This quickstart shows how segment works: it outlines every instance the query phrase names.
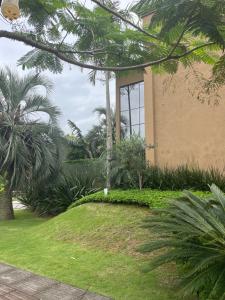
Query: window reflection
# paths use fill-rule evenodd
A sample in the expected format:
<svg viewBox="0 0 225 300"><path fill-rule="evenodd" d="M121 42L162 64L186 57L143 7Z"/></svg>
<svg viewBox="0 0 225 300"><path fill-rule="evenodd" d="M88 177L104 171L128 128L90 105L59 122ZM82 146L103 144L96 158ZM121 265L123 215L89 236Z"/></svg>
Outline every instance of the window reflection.
<svg viewBox="0 0 225 300"><path fill-rule="evenodd" d="M139 113L139 109L140 108L131 110L131 114L132 124L131 123L132 127L134 125L139 125L140 121Z"/></svg>
<svg viewBox="0 0 225 300"><path fill-rule="evenodd" d="M121 126L122 136L125 137L129 137L133 134L139 135L143 138L145 137L145 133L144 124L145 123L144 116L144 82L134 84L125 86L120 89L120 106L121 122L124 126Z"/></svg>
<svg viewBox="0 0 225 300"><path fill-rule="evenodd" d="M121 111L124 111L129 109L128 104L128 96L127 89L125 88L121 88L120 91L121 107Z"/></svg>
<svg viewBox="0 0 225 300"><path fill-rule="evenodd" d="M130 108L132 109L139 108L140 106L140 91L139 84L137 84L129 86L130 98Z"/></svg>

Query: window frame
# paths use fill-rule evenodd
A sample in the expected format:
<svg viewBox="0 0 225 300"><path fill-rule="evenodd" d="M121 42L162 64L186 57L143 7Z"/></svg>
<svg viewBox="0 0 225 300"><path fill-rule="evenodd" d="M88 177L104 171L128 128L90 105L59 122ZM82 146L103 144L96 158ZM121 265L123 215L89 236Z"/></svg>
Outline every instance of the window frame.
<svg viewBox="0 0 225 300"><path fill-rule="evenodd" d="M119 86L120 103L119 108L120 117L122 116L125 111L125 113L127 112L129 116L128 125L126 126L122 126L122 128L127 128L128 130L128 137L129 137L135 134L134 133L133 129L138 126L138 135L142 137L141 132L144 132L144 136L145 138L145 112L144 93L144 81L142 80L140 81L124 85ZM137 85L138 85L138 103L139 101L138 107L132 108L131 107L131 98L130 87ZM121 110L122 98L122 94L121 90L125 88L128 88L127 95L128 107L129 108ZM132 123L132 112L135 112L133 111L138 111L138 123ZM143 85L143 93L141 93L141 88ZM143 116L143 122L140 121L142 121L141 117ZM141 95L143 96L143 100L141 99ZM144 127L144 131L143 130L143 125ZM143 105L140 104L144 103L143 104Z"/></svg>

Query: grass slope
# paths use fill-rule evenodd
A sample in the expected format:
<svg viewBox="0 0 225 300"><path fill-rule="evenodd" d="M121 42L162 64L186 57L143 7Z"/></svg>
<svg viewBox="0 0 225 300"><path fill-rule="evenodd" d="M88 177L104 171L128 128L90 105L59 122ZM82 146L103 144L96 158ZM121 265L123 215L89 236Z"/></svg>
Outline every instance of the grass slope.
<svg viewBox="0 0 225 300"><path fill-rule="evenodd" d="M145 274L142 270L149 257L136 253L136 247L144 242L146 238L146 232L140 228L143 219L150 211L146 208L137 208L133 206L102 204L86 204L75 208L51 220L46 220L34 217L29 212L21 211L16 213L17 219L13 221L0 223L0 261L8 263L58 280L79 287L110 296L115 299L128 300L143 300L147 299L160 300L179 299L170 287L169 279L172 271L167 269L162 272L157 271Z"/></svg>

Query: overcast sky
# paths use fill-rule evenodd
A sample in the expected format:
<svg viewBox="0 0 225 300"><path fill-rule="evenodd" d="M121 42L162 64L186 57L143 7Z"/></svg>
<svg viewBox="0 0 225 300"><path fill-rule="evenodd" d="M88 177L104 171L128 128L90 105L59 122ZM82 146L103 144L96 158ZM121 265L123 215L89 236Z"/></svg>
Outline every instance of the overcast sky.
<svg viewBox="0 0 225 300"><path fill-rule="evenodd" d="M91 85L88 80L88 71L81 72L80 67L70 66L65 64L64 73L55 75L49 72L46 72L48 76L54 84L54 90L51 96L52 102L60 108L62 113L60 120L60 125L63 130L66 133L70 132L66 122L69 119L73 121L85 132L89 129L97 122L98 118L93 112L94 109L99 106L105 106L105 88L103 82L97 82L96 86ZM6 39L0 39L0 67L7 65L16 70L16 69L23 75L22 69L16 66L17 60L28 51L32 49L18 42L10 41ZM115 83L113 79L111 82L111 96L112 106L115 106ZM126 0L121 0L120 2L123 7L128 4L132 3L132 1ZM7 25L0 21L0 25L1 29L7 29ZM85 1L89 7L91 5L91 1Z"/></svg>

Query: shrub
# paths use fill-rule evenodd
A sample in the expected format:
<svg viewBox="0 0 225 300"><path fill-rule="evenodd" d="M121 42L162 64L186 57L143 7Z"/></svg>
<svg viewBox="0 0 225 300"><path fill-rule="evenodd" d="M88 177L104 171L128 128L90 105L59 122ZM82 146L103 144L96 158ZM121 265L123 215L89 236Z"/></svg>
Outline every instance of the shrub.
<svg viewBox="0 0 225 300"><path fill-rule="evenodd" d="M187 189L207 191L208 189L208 185L214 183L219 187L225 191L225 176L220 171L213 169L206 170L202 170L197 167L191 167L187 166L181 166L174 169L170 168L160 168L152 166L149 166L146 172L145 178L145 182L144 186L149 188L165 190L182 190Z"/></svg>
<svg viewBox="0 0 225 300"><path fill-rule="evenodd" d="M114 158L112 166L112 183L117 186L122 187L137 187L142 190L143 185L146 167L147 167L145 157L145 145L144 140L139 137L132 135L130 139L122 140L116 147L114 153Z"/></svg>
<svg viewBox="0 0 225 300"><path fill-rule="evenodd" d="M188 189L206 191L208 190L208 184L214 183L225 192L225 178L224 174L217 170L213 169L206 170L202 170L198 167L180 166L176 168L161 168L154 166L149 165L144 169L143 176L143 187L146 188L165 190L181 190ZM137 176L133 176L130 181L126 180L121 176L119 181L114 179L114 188L139 188L138 183ZM122 172L121 167L120 166L120 171Z"/></svg>
<svg viewBox="0 0 225 300"><path fill-rule="evenodd" d="M176 262L182 275L181 284L186 295L198 294L201 299L215 300L224 299L225 291L225 246L225 195L215 185L211 185L211 190L213 194L209 199L202 199L189 192L185 192L184 196L182 199L171 201L169 207L159 211L155 216L150 216L144 225L159 236L156 240L152 242L152 234L150 243L142 247L142 252L150 252L163 249L166 251L160 251L157 257L150 263L150 270L158 267L165 263Z"/></svg>
<svg viewBox="0 0 225 300"><path fill-rule="evenodd" d="M187 189L207 191L208 189L208 184L215 184L225 192L225 174L215 169L203 170L196 166L183 165L176 168L170 168L166 167L162 168L146 163L145 156L145 152L146 146L143 139L134 135L130 139L123 140L115 147L113 163L112 164L112 184L114 188L121 188L125 189L134 188L147 188L165 190L182 190Z"/></svg>
<svg viewBox="0 0 225 300"><path fill-rule="evenodd" d="M20 196L20 201L29 208L33 211L39 215L56 215L63 212L73 203L79 199L97 191L100 183L98 178L96 176L95 167L90 165L90 163L81 163L83 164L65 165L63 170L61 174L43 184L39 184L35 186L30 187L27 191Z"/></svg>
<svg viewBox="0 0 225 300"><path fill-rule="evenodd" d="M108 196L104 195L103 191L98 192L88 196L82 198L71 205L70 208L81 205L86 203L95 202L113 203L128 204L132 204L142 206L146 206L152 208L166 207L169 203L172 198L176 197L180 197L182 193L179 191L164 191L145 189L140 190L136 189L131 190L111 190ZM207 193L200 192L196 192L197 195L205 196L206 198Z"/></svg>

